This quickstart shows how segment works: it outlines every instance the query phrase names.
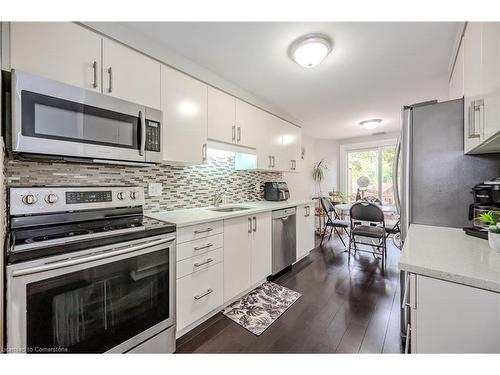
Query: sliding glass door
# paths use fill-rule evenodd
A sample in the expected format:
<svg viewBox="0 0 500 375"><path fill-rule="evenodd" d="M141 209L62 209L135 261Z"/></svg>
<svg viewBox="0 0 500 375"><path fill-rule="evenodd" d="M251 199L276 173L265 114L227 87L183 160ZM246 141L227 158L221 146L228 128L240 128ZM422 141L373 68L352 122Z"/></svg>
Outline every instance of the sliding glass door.
<svg viewBox="0 0 500 375"><path fill-rule="evenodd" d="M353 149L347 151L347 164L345 180L347 183L347 192L349 201L352 202L370 197L380 201L384 204L394 204L394 197L392 181L392 171L394 159L394 146L382 146L373 148Z"/></svg>

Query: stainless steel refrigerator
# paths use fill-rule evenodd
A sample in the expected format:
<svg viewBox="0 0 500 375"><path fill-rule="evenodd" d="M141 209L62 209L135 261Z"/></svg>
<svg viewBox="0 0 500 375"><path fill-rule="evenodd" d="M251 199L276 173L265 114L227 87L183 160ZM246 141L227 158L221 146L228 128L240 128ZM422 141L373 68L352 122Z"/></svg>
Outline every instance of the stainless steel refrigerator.
<svg viewBox="0 0 500 375"><path fill-rule="evenodd" d="M471 225L468 219L468 208L472 201L471 188L478 183L500 176L500 154L464 155L464 117L463 98L444 102L433 101L403 107L401 120L402 124L401 134L396 147L396 160L393 179L396 202L401 217L401 239L404 241L409 224L419 224L460 228ZM404 340L406 336L407 316L401 311L401 332ZM401 274L401 290L404 290L405 275Z"/></svg>

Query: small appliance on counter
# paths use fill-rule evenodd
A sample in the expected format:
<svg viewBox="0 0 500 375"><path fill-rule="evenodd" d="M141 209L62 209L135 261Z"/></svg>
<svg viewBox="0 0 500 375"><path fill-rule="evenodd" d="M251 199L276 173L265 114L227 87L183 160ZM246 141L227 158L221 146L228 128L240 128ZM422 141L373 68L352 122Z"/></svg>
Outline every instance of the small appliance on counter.
<svg viewBox="0 0 500 375"><path fill-rule="evenodd" d="M476 219L480 215L489 211L495 211L500 210L500 178L495 178L476 185L472 188L472 192L474 201L469 207L469 214L468 219L472 222L472 226L463 228L466 234L485 239L488 239L488 233L486 224Z"/></svg>
<svg viewBox="0 0 500 375"><path fill-rule="evenodd" d="M268 201L285 201L289 199L290 193L286 182L266 182L264 188L264 199Z"/></svg>

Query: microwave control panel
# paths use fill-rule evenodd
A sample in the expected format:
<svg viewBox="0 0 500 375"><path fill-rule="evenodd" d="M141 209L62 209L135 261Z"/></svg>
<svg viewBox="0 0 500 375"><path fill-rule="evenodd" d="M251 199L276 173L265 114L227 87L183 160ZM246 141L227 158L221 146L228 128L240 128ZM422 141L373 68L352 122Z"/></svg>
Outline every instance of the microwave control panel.
<svg viewBox="0 0 500 375"><path fill-rule="evenodd" d="M160 127L160 123L155 121L150 120L146 120L146 140L145 147L146 151L160 152L160 144L161 140Z"/></svg>

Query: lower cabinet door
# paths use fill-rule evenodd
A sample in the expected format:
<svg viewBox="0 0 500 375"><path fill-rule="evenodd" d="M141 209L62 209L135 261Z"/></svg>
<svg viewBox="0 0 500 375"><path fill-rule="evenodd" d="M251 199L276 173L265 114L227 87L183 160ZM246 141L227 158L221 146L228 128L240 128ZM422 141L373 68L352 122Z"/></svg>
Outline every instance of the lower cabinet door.
<svg viewBox="0 0 500 375"><path fill-rule="evenodd" d="M223 264L219 263L181 278L177 280L177 331L181 330L223 304Z"/></svg>
<svg viewBox="0 0 500 375"><path fill-rule="evenodd" d="M413 323L412 331L416 330L416 348L412 347L412 352L423 353L500 353L500 294L490 291L418 275L416 289L416 310L411 312L416 314L416 323Z"/></svg>
<svg viewBox="0 0 500 375"><path fill-rule="evenodd" d="M272 224L271 219L271 212L268 212L259 214L252 217L253 234L251 250L252 263L251 264L251 281L252 285L263 280L272 273L272 243L271 228Z"/></svg>
<svg viewBox="0 0 500 375"><path fill-rule="evenodd" d="M243 292L251 286L251 245L253 234L253 227L252 216L245 216L224 220L224 302L228 301Z"/></svg>
<svg viewBox="0 0 500 375"><path fill-rule="evenodd" d="M296 246L296 250L297 260L305 256L315 247L314 220L314 204L308 205L302 205L297 207L297 217L296 221L297 229Z"/></svg>

